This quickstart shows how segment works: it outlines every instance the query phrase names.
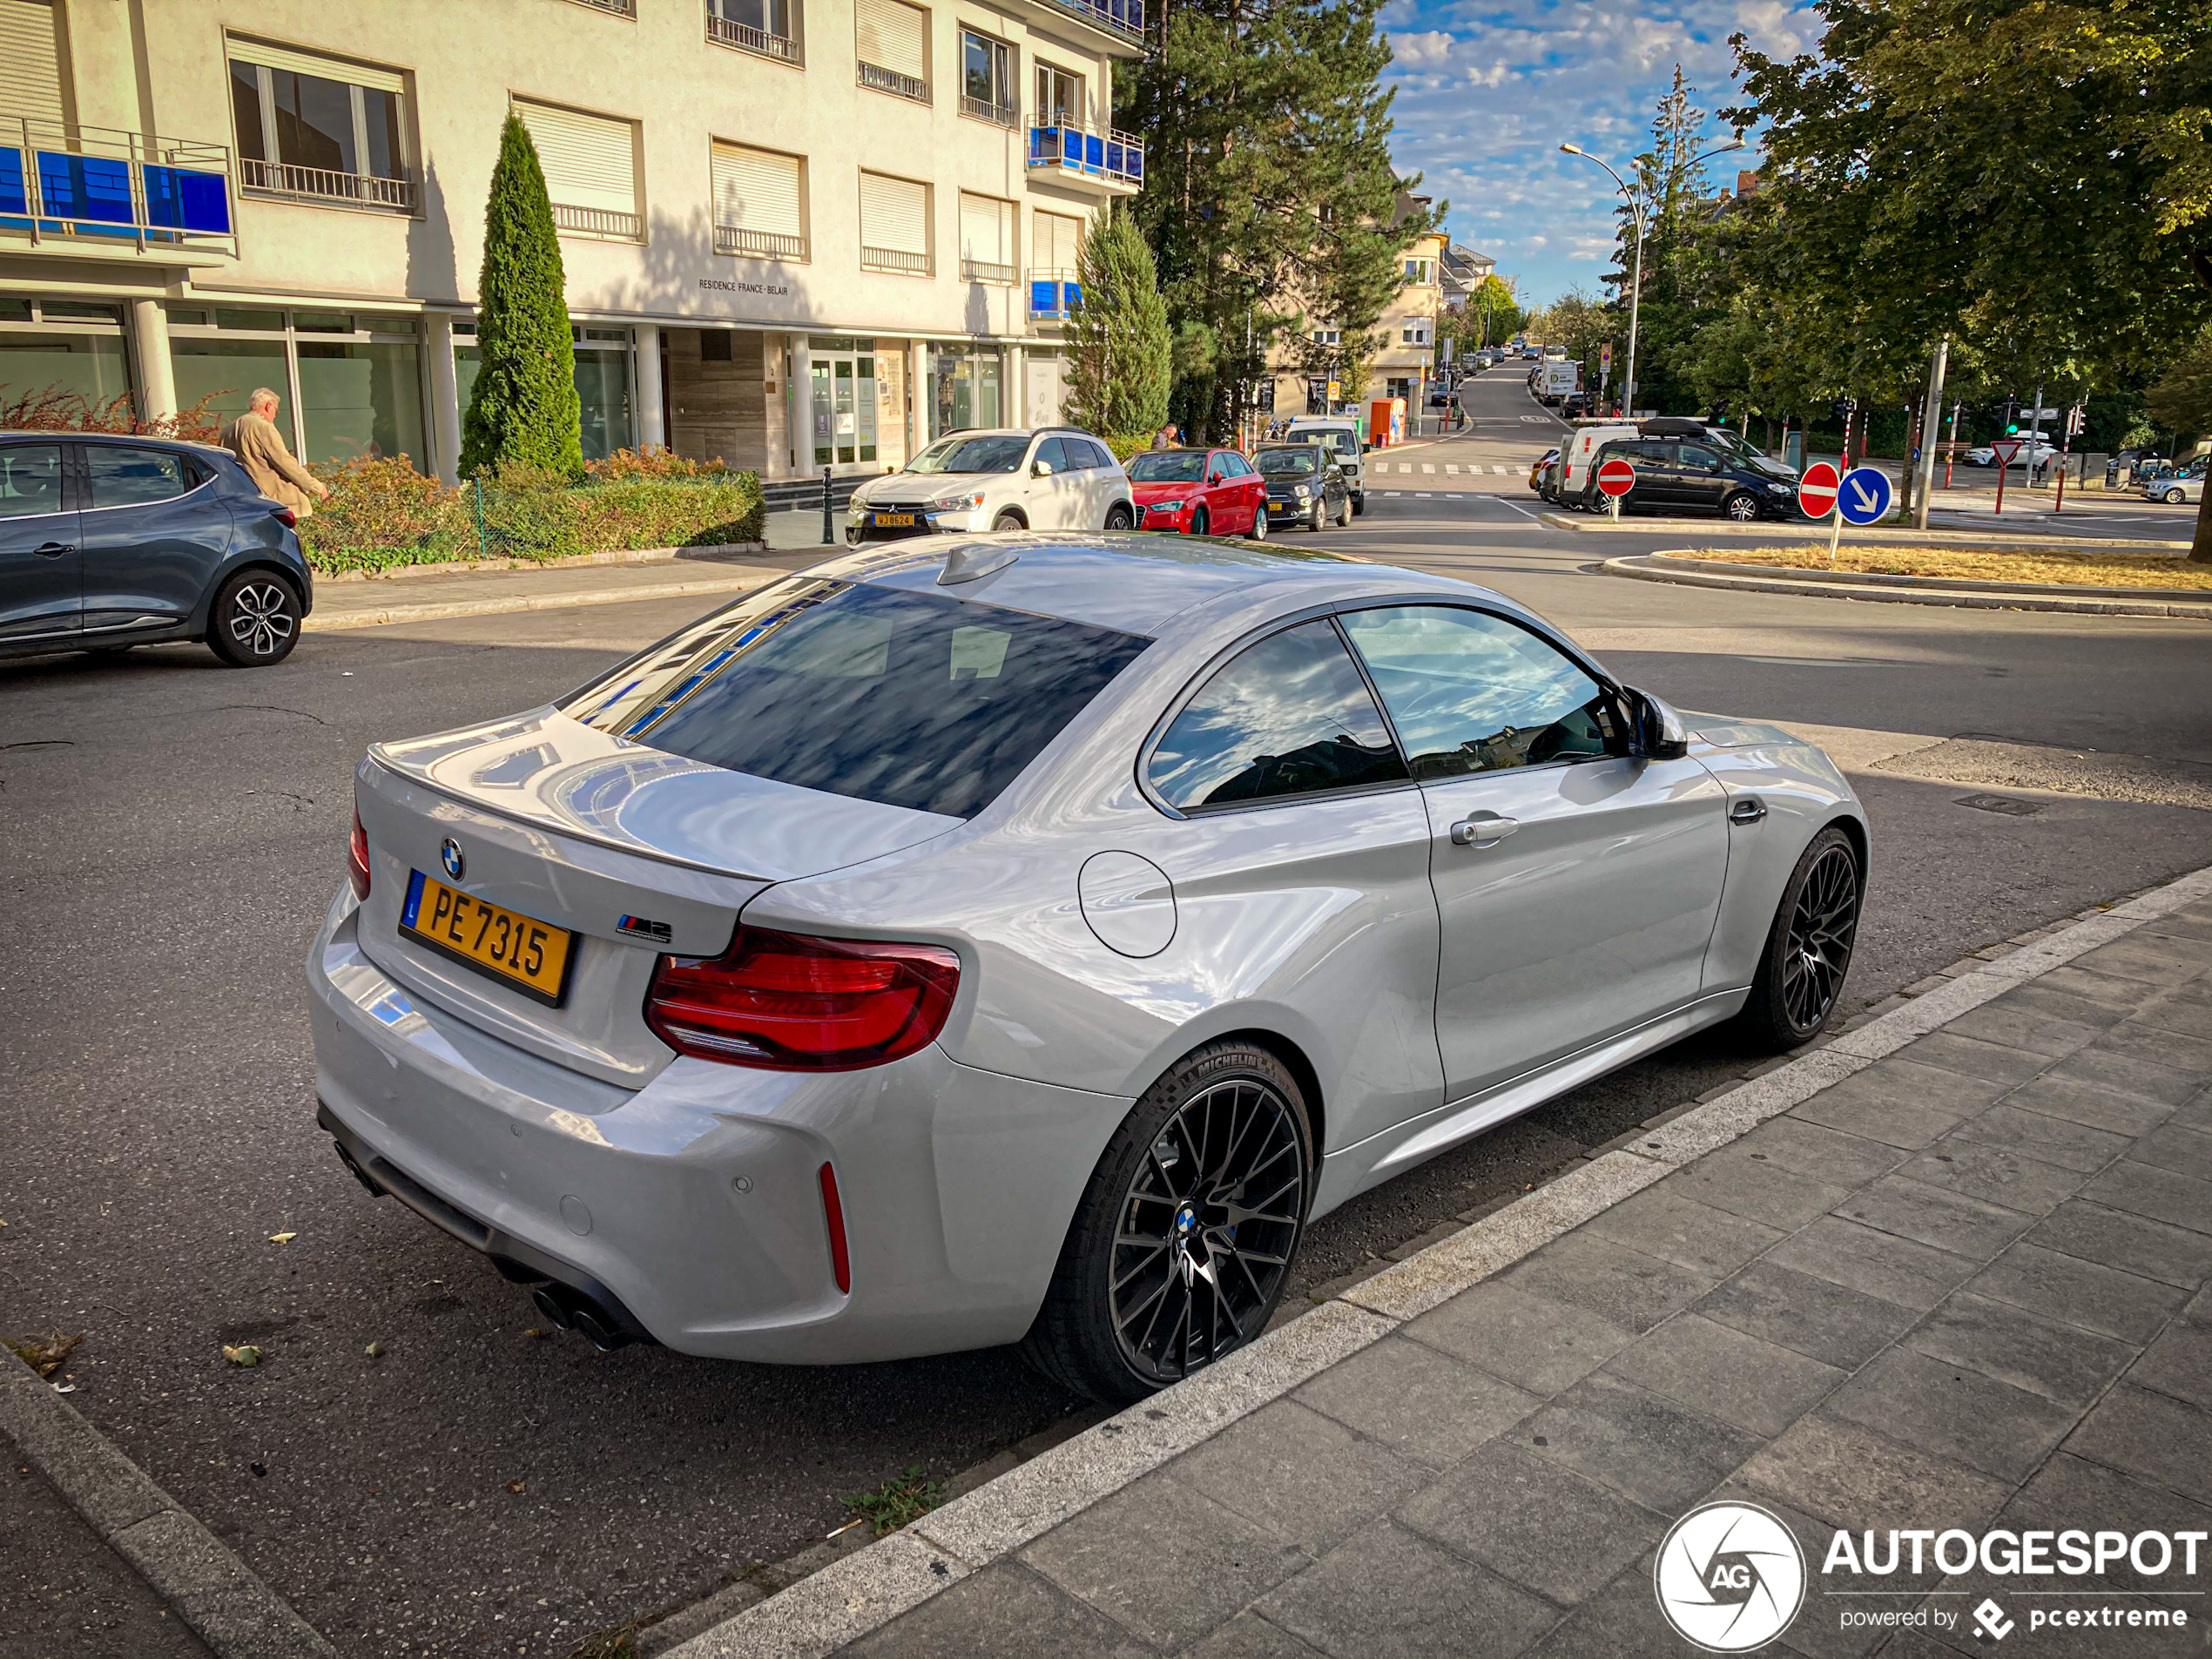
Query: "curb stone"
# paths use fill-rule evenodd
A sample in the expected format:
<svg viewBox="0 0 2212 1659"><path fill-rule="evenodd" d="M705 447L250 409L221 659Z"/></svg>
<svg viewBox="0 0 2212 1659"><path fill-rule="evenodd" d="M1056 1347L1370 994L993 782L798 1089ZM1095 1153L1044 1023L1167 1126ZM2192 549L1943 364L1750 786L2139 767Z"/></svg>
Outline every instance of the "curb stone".
<svg viewBox="0 0 2212 1659"><path fill-rule="evenodd" d="M610 550L541 561L507 557L440 561L369 570L315 571L314 579L318 591L331 584L348 586L367 582L401 581L511 570L542 572L685 560L718 560L762 554L767 550L764 540L728 543Z"/></svg>
<svg viewBox="0 0 2212 1659"><path fill-rule="evenodd" d="M2201 602L2118 598L2103 601L2053 597L2046 588L1991 583L1961 591L1932 587L1894 588L1831 581L1811 572L1787 572L1773 577L1725 576L1687 566L1688 561L1653 562L1667 556L1648 555L1607 558L1596 567L1598 573L1636 580L1775 595L1804 596L1861 602L2099 615L2212 620L2212 598ZM2139 591L2116 588L2115 595Z"/></svg>
<svg viewBox="0 0 2212 1659"><path fill-rule="evenodd" d="M1648 1186L1979 1006L2212 894L2209 866L2047 934L1994 961L1986 961L1812 1051L1690 1109L1426 1249L1368 1278L1199 1373L1117 1414L816 1575L668 1651L663 1659L820 1659L1007 1555L1338 1362Z"/></svg>
<svg viewBox="0 0 2212 1659"><path fill-rule="evenodd" d="M0 1362L0 1429L106 1544L121 1554L219 1659L335 1659L335 1650L238 1557L15 1356Z"/></svg>
<svg viewBox="0 0 2212 1659"><path fill-rule="evenodd" d="M733 566L724 575L626 587L536 595L516 594L471 600L391 604L331 613L319 610L305 618L301 631L328 632L359 630L395 624L587 606L746 590L789 573L779 568L764 566Z"/></svg>

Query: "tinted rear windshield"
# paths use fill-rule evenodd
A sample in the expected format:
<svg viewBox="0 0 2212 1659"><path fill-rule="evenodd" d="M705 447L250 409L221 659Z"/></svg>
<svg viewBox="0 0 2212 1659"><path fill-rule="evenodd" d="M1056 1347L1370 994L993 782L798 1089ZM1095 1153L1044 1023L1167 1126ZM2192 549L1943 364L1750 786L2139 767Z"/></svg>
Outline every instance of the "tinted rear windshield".
<svg viewBox="0 0 2212 1659"><path fill-rule="evenodd" d="M777 781L880 803L964 818L981 811L1150 640L1136 635L944 596L794 577L753 594L664 642L560 705L570 718L657 750Z"/></svg>

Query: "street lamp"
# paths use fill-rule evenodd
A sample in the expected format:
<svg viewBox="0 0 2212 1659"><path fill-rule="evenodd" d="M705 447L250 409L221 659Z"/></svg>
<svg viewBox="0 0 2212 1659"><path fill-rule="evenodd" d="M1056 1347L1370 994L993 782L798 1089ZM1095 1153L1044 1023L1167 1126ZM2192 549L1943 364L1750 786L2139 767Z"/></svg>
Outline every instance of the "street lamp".
<svg viewBox="0 0 2212 1659"><path fill-rule="evenodd" d="M1642 253L1646 233L1647 218L1642 199L1611 165L1569 141L1559 145L1562 152L1588 159L1603 168L1615 182L1617 190L1631 208L1636 233L1631 294L1630 330L1625 363L1623 415L1633 419L1635 404L1635 370L1640 301ZM1745 148L1744 140L1737 136L1692 160L1690 167L1713 157Z"/></svg>

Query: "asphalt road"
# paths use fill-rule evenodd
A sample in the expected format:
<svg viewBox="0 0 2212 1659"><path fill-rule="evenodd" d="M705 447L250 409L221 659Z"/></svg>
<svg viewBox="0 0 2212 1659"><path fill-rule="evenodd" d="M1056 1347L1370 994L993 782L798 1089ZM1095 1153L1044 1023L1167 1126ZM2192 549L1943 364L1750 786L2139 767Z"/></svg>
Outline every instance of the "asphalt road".
<svg viewBox="0 0 2212 1659"><path fill-rule="evenodd" d="M543 701L702 608L666 601L314 636L275 671L227 672L196 647L0 666L0 1329L86 1332L71 1370L80 1407L349 1655L566 1652L583 1635L663 1610L817 1540L846 1517L840 1501L917 1462L941 1474L970 1464L1076 1409L1003 1352L822 1372L703 1362L650 1347L601 1356L573 1338L536 1339L528 1300L463 1248L356 1187L316 1130L300 971L307 943L341 875L352 765L368 742L484 718ZM2212 766L2212 627L2175 622L1861 605L1629 583L1588 574L1595 539L1535 523L1521 478L1503 493L1388 496L1318 544L1444 570L1508 591L1572 629L1626 678L1687 707L1829 727L1874 817L1878 867L1847 1002L1864 1007L1974 948L2207 861ZM1318 1285L1741 1071L1747 1060L1710 1038L1603 1080L1366 1196L1312 1229L1298 1285ZM1464 466L1509 441L1478 434L1406 455ZM221 1344L263 1345L259 1370L226 1366ZM1960 804L1993 792L2035 809L2019 817ZM42 1655L94 1653L54 1629Z"/></svg>

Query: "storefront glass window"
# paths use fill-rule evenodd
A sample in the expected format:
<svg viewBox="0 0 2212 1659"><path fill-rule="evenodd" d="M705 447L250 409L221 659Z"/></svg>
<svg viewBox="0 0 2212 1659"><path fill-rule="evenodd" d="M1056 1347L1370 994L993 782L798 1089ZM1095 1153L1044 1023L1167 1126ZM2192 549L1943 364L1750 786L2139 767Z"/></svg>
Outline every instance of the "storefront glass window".
<svg viewBox="0 0 2212 1659"><path fill-rule="evenodd" d="M51 391L79 395L98 408L130 390L123 338L83 334L0 331L0 408Z"/></svg>
<svg viewBox="0 0 2212 1659"><path fill-rule="evenodd" d="M952 431L999 427L1002 422L1001 389L1001 360L997 353L962 353L954 349L932 346L929 355L932 394L930 439Z"/></svg>
<svg viewBox="0 0 2212 1659"><path fill-rule="evenodd" d="M388 459L406 455L421 471L431 466L424 439L419 348L404 343L354 343L301 341L298 345L300 384L313 462L368 456Z"/></svg>
<svg viewBox="0 0 2212 1659"><path fill-rule="evenodd" d="M278 393L281 401L276 422L289 448L299 453L284 340L246 340L184 336L172 333L172 358L179 408L189 410L206 398L207 410L223 423L246 412L251 392L264 386Z"/></svg>
<svg viewBox="0 0 2212 1659"><path fill-rule="evenodd" d="M576 354L575 382L579 395L582 453L586 459L600 459L635 442L629 351L602 350L579 345ZM455 351L458 407L464 419L481 366L480 348L456 337Z"/></svg>

